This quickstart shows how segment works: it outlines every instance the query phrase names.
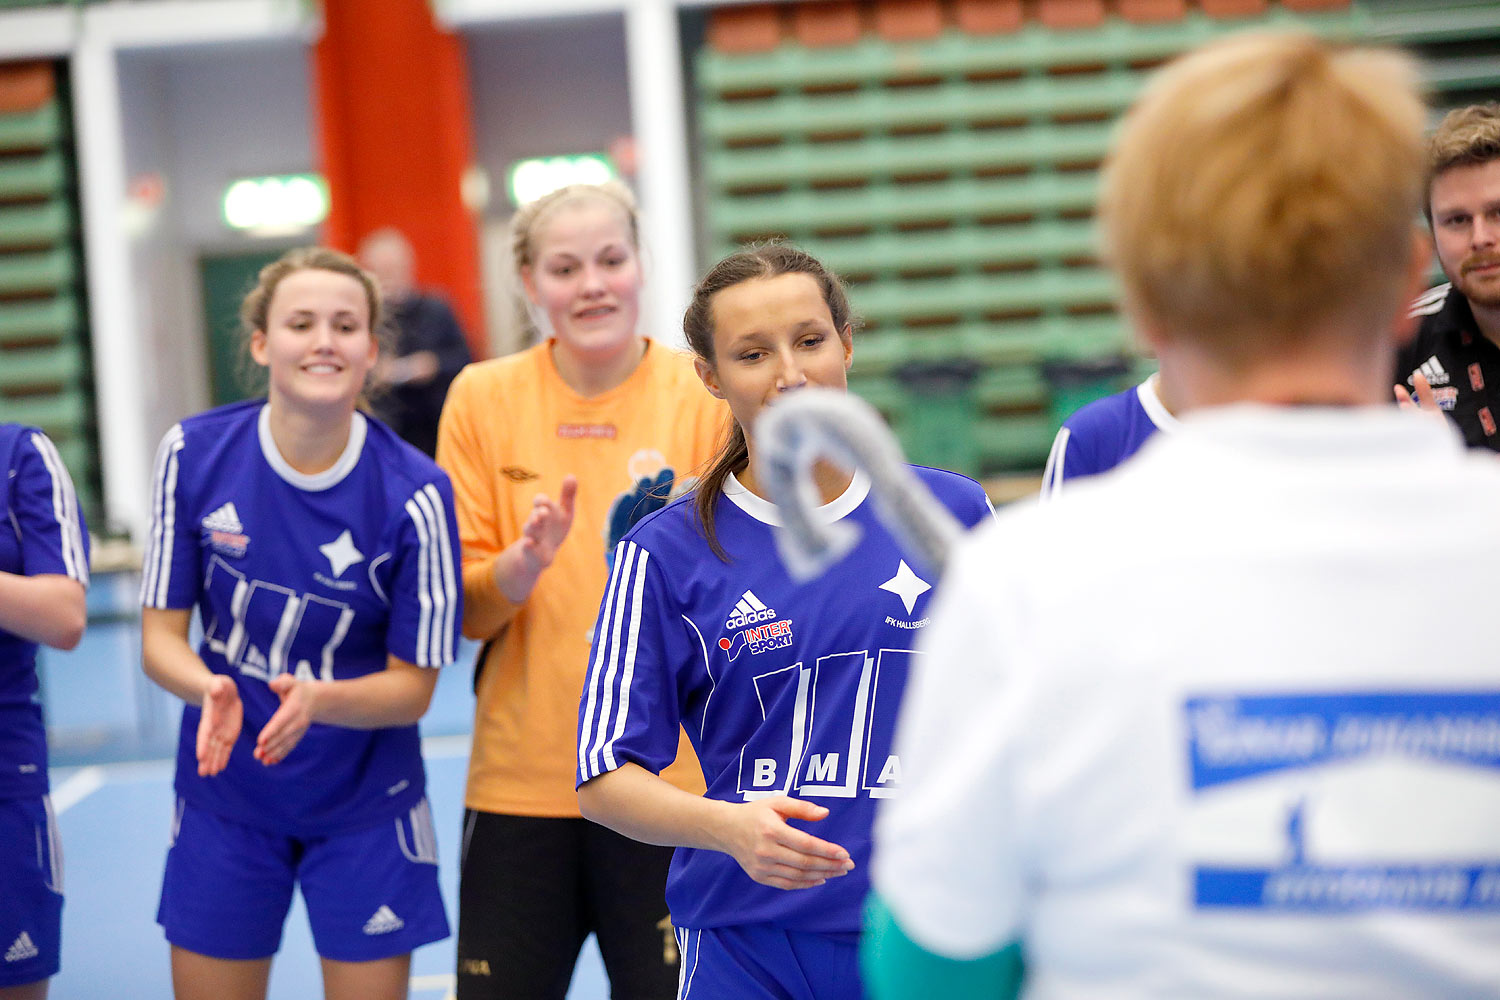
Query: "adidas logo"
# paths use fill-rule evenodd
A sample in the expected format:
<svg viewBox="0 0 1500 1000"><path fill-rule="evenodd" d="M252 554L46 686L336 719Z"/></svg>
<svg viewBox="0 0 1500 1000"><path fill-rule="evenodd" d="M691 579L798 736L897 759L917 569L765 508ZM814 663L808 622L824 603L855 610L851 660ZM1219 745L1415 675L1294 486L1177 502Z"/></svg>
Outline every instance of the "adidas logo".
<svg viewBox="0 0 1500 1000"><path fill-rule="evenodd" d="M389 933L399 930L404 927L404 922L386 905L381 905L373 915L364 923L363 933L367 935L377 935Z"/></svg>
<svg viewBox="0 0 1500 1000"><path fill-rule="evenodd" d="M746 590L725 621L725 628L737 629L775 618L777 611L768 607L755 596L752 591Z"/></svg>
<svg viewBox="0 0 1500 1000"><path fill-rule="evenodd" d="M1436 356L1432 356L1426 361L1422 363L1418 370L1425 376L1429 384L1434 387L1449 384L1451 378Z"/></svg>
<svg viewBox="0 0 1500 1000"><path fill-rule="evenodd" d="M39 951L27 932L23 930L15 940L5 954L6 963L12 963L38 957Z"/></svg>
<svg viewBox="0 0 1500 1000"><path fill-rule="evenodd" d="M221 531L236 534L243 532L243 526L238 517L233 502L228 502L203 518L202 523L203 527L211 531Z"/></svg>

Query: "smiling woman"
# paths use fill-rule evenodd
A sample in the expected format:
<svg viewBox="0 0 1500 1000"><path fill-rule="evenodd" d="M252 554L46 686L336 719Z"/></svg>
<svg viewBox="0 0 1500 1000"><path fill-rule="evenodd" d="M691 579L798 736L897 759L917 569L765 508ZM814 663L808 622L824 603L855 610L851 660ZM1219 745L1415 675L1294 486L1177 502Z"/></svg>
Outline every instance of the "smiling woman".
<svg viewBox="0 0 1500 1000"><path fill-rule="evenodd" d="M463 549L466 635L487 642L475 683L477 697L460 879L458 992L459 998L563 996L585 937L596 934L615 996L668 999L675 994L678 970L663 891L670 851L633 842L582 818L573 786L576 711L589 653L589 631L620 535L687 487L722 437L726 412L694 376L689 360L637 330L643 278L634 201L625 186L614 184L569 186L524 207L513 221L514 266L546 340L529 351L468 366L452 384L440 425L437 458L453 477ZM680 759L664 775L678 787L701 793L703 779L684 740Z"/></svg>
<svg viewBox="0 0 1500 1000"><path fill-rule="evenodd" d="M185 702L177 760L177 804L158 917L171 947L174 988L177 998L263 997L292 893L301 885L330 997L404 998L412 949L447 936L416 724L428 706L440 667L453 660L462 605L452 539L457 533L448 478L430 460L356 407L380 351L372 332L381 307L374 283L349 257L315 247L291 252L266 268L240 309L252 359L268 371L268 396L190 417L168 431L158 452L152 525L141 593L145 673ZM196 650L189 643L190 615L198 608L205 634Z"/></svg>
<svg viewBox="0 0 1500 1000"><path fill-rule="evenodd" d="M321 417L315 424L327 423L331 429L348 423L378 355L378 344L370 326L376 299L355 277L319 268L307 268L290 273L276 285L276 293L267 306L265 321L252 331L248 346L254 362L268 370L273 435L290 446L295 433L288 424L300 415ZM320 456L310 456L302 461L317 470ZM302 456L290 457L295 468Z"/></svg>
<svg viewBox="0 0 1500 1000"><path fill-rule="evenodd" d="M699 282L683 323L698 374L709 392L729 403L734 430L693 493L627 532L617 550L608 598L600 603L576 746L577 794L587 816L646 843L678 846L666 892L685 963L682 998L853 1000L862 997L856 949L875 801L899 793L902 766L889 741L912 657L913 635L925 626L929 583L916 577L888 529L875 518L867 477L820 465L813 476L824 501L816 516L858 527L859 543L819 580L793 580L776 555L772 529L782 519L753 473L754 419L761 410L810 385L843 392L853 355L853 317L841 283L820 262L793 246L773 244L730 255ZM978 483L950 472L920 468L916 473L965 526L987 518L989 504ZM684 726L704 768L707 795L689 795L662 778Z"/></svg>

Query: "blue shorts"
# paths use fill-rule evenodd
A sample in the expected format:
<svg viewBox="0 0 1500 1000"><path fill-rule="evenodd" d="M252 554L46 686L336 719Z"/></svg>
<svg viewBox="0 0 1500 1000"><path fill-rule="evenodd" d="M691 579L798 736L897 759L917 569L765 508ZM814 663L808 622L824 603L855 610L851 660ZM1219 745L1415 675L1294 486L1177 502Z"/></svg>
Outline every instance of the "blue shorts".
<svg viewBox="0 0 1500 1000"><path fill-rule="evenodd" d="M678 928L677 935L681 959L677 1000L866 1000L859 972L858 934L825 934L785 930L765 925L747 925L700 929Z"/></svg>
<svg viewBox="0 0 1500 1000"><path fill-rule="evenodd" d="M157 920L171 944L210 957L237 960L265 959L277 952L295 884L300 883L317 952L326 959L352 962L376 960L410 953L419 946L446 938L450 932L439 889L436 844L428 801L424 798L410 813L372 827L323 837L298 838L250 827L178 800Z"/></svg>
<svg viewBox="0 0 1500 1000"><path fill-rule="evenodd" d="M62 860L55 819L48 796L0 800L0 912L0 988L27 984L50 978L59 971L62 905Z"/></svg>

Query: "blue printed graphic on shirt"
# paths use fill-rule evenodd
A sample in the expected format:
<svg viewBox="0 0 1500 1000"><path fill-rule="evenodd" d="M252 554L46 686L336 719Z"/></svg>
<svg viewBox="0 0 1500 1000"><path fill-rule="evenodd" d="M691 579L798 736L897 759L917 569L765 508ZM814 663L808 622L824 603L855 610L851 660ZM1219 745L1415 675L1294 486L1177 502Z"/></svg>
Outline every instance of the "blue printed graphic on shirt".
<svg viewBox="0 0 1500 1000"><path fill-rule="evenodd" d="M309 477L291 471L274 449L260 400L198 414L169 431L158 451L152 528L142 574L142 605L151 608L198 608L204 633L198 652L210 669L236 678L245 718L225 774L203 779L196 772L195 735L201 710L186 705L178 751L177 791L194 804L250 825L303 836L349 829L403 813L422 797L425 784L415 725L366 731L315 723L285 760L268 768L251 756L256 736L281 703L267 682L285 672L305 679L342 680L385 670L389 656L434 669L453 661L461 612L457 534L450 483L439 467L384 426L356 415L346 453L328 472Z"/></svg>
<svg viewBox="0 0 1500 1000"><path fill-rule="evenodd" d="M1500 691L1462 692L1376 692L1202 697L1189 699L1184 708L1190 781L1194 796L1187 841L1194 853L1194 900L1198 907L1327 913L1385 910L1449 912L1500 912L1500 833L1472 818L1487 814L1482 804L1500 805Z"/></svg>
<svg viewBox="0 0 1500 1000"><path fill-rule="evenodd" d="M657 773L675 758L680 725L685 728L703 767L710 797L739 803L786 793L829 807L826 819L800 826L851 851L855 871L815 889L786 892L753 883L730 856L709 850L678 850L668 880L668 902L676 925L696 928L755 923L819 932L855 932L865 892L875 800L898 793L902 771L893 744L896 712L913 658L914 633L923 627L931 583L919 577L873 511L873 500L850 498L847 516L863 528L858 546L823 577L805 584L792 581L776 556L770 525L726 497L719 498L715 528L730 561L713 556L696 525L691 498L680 499L638 524L621 542L595 630L592 658L580 707L579 784L631 762ZM977 483L950 473L916 470L933 491L968 526L989 515L988 503Z"/></svg>

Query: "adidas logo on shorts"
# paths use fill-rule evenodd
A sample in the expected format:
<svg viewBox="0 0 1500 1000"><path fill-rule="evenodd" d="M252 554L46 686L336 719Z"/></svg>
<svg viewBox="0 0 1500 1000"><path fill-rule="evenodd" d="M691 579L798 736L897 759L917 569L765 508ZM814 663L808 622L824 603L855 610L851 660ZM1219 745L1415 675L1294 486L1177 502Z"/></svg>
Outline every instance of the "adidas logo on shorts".
<svg viewBox="0 0 1500 1000"><path fill-rule="evenodd" d="M39 951L26 931L22 931L12 944L5 954L5 962L11 963L34 958L39 955Z"/></svg>
<svg viewBox="0 0 1500 1000"><path fill-rule="evenodd" d="M373 915L364 923L363 933L367 935L378 935L394 932L404 927L404 922L386 905L381 905Z"/></svg>

